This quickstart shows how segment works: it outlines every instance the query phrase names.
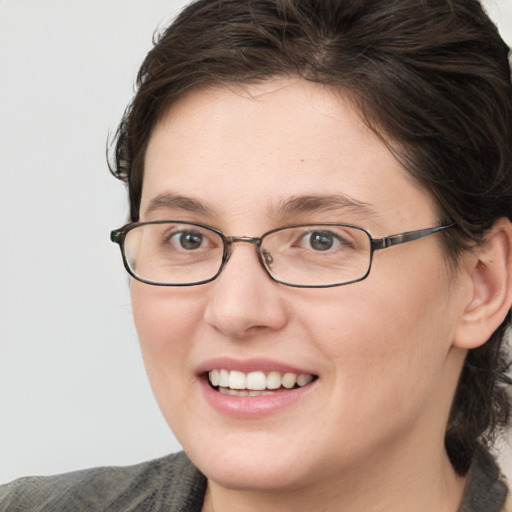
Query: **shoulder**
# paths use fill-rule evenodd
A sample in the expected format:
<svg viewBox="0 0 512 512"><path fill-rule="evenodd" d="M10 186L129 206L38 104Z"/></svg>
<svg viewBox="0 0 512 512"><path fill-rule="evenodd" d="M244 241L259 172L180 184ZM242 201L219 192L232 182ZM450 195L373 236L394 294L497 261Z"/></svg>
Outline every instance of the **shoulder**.
<svg viewBox="0 0 512 512"><path fill-rule="evenodd" d="M201 508L206 485L205 478L195 467L184 453L180 453L128 467L107 467L84 470L53 476L22 478L0 487L0 512L55 512L72 510L76 512L95 511L109 511L116 512L173 510L192 512Z"/></svg>
<svg viewBox="0 0 512 512"><path fill-rule="evenodd" d="M509 503L507 499L508 491L507 485L497 463L490 453L481 448L476 453L468 475L464 499L459 512L511 512Z"/></svg>

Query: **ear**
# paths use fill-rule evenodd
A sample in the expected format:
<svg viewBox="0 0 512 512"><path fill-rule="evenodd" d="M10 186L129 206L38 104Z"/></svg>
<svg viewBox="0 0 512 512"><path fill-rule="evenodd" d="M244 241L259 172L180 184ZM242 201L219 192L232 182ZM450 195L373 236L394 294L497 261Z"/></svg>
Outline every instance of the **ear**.
<svg viewBox="0 0 512 512"><path fill-rule="evenodd" d="M512 224L507 218L501 218L495 222L491 229L487 232L482 242L471 251L473 256L472 262L467 270L472 288L472 296L464 311L457 329L454 341L454 346L464 349L470 349L478 347L484 344L503 321L510 310L512 301Z"/></svg>

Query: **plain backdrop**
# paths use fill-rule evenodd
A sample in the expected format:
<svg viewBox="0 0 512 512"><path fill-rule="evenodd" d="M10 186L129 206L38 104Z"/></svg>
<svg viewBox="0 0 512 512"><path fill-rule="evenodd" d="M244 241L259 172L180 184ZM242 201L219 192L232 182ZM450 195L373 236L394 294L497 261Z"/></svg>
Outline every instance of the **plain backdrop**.
<svg viewBox="0 0 512 512"><path fill-rule="evenodd" d="M145 374L132 321L127 279L118 250L109 240L109 231L126 223L127 206L124 186L109 174L105 159L106 142L132 95L136 71L150 46L154 29L170 20L185 2L178 0L0 0L0 483L27 474L53 474L92 466L131 464L178 450L179 446L157 409ZM506 40L512 44L512 0L488 0L489 7ZM512 475L511 456L504 463Z"/></svg>

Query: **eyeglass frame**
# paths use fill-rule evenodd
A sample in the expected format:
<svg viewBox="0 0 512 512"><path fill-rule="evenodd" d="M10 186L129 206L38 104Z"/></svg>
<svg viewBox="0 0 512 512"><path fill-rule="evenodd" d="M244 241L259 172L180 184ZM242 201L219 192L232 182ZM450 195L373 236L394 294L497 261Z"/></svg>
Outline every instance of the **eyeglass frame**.
<svg viewBox="0 0 512 512"><path fill-rule="evenodd" d="M310 223L284 226L267 231L259 237L235 236L227 236L221 231L210 226L194 222L174 220L155 220L129 223L117 229L111 231L110 236L111 241L119 245L121 252L124 266L128 273L135 279L146 284L157 286L170 286L177 287L201 285L214 281L221 273L229 260L232 252L231 247L233 243L248 243L253 245L257 252L260 263L268 275L273 281L287 286L299 288L330 288L359 282L367 278L371 271L374 252L383 249L417 240L438 233L456 226L457 223L453 223L435 227L403 232L375 239L368 230L359 226L342 223ZM364 232L370 242L370 253L367 271L362 277L352 280L339 283L319 285L292 284L274 277L265 262L265 256L262 251L261 244L266 237L276 232L291 228L301 228L309 226L327 227L332 226L352 228ZM130 231L140 226L170 223L190 225L209 230L217 234L223 242L222 260L219 269L213 277L201 281L189 283L163 283L147 280L135 274L127 260L124 245L124 240Z"/></svg>

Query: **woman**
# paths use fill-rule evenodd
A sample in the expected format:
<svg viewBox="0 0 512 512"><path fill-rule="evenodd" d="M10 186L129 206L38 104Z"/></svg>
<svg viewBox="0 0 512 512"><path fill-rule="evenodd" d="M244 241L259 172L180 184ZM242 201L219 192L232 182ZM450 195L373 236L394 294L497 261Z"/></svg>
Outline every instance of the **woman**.
<svg viewBox="0 0 512 512"><path fill-rule="evenodd" d="M190 5L161 36L140 70L138 90L119 127L111 170L128 184L131 223L112 232L130 275L134 317L149 378L162 412L186 452L129 468L102 468L55 477L18 481L1 490L4 510L40 510L341 511L506 511L507 488L488 449L509 420L506 370L509 358L504 338L512 301L512 98L508 49L476 0L364 0L345 2L302 0L202 0Z"/></svg>

